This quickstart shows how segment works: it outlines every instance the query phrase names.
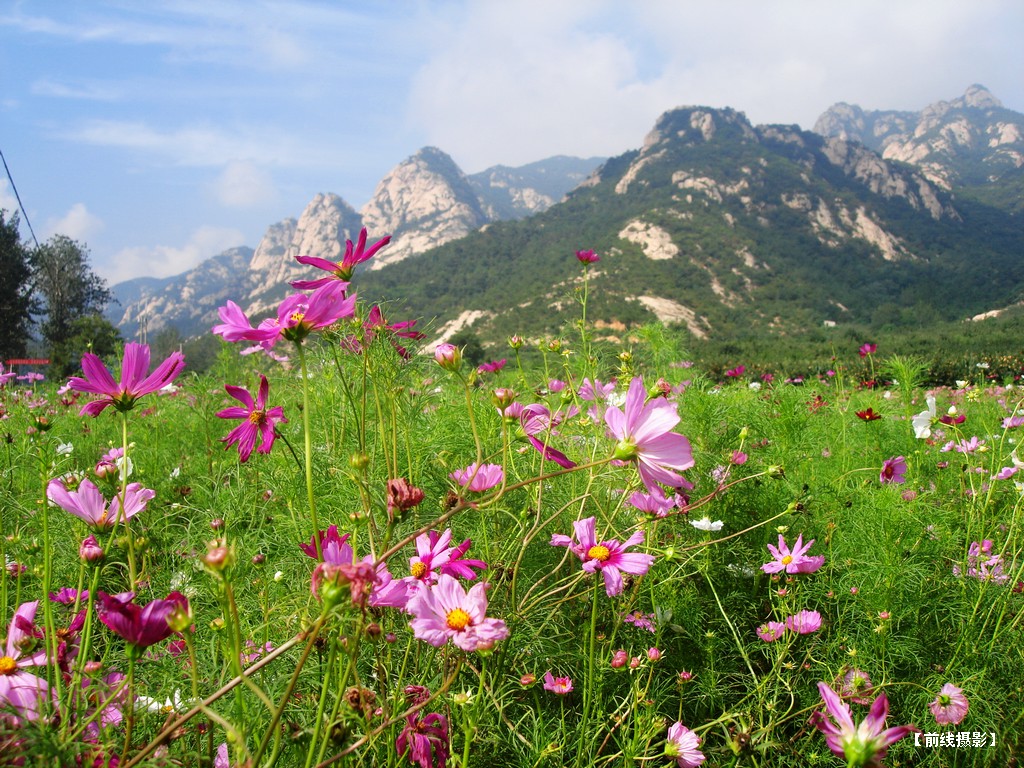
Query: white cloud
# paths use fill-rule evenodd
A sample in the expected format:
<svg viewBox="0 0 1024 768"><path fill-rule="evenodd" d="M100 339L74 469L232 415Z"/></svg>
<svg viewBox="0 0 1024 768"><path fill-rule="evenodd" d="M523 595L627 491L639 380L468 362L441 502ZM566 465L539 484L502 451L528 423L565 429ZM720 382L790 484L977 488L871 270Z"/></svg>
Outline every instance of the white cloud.
<svg viewBox="0 0 1024 768"><path fill-rule="evenodd" d="M568 1L508 0L502 3L467 3L423 33L433 40L428 59L413 78L409 102L409 123L423 125L429 141L451 153L470 173L497 162L516 164L555 154L617 154L639 145L659 114L680 105L728 106L746 112L752 122L798 123L809 130L820 113L839 100L873 109L920 109L936 100L956 98L973 82L982 82L1012 108L1021 91L1015 67L1005 56L1020 47L1003 30L1024 24L1024 4L1000 0L965 3L958 0L905 1L870 0L833 6L786 0L770 3L736 0L707 3L659 0L627 4Z"/></svg>
<svg viewBox="0 0 1024 768"><path fill-rule="evenodd" d="M233 208L249 208L272 202L277 198L277 190L270 175L251 161L236 160L229 163L211 186L216 199L223 205Z"/></svg>
<svg viewBox="0 0 1024 768"><path fill-rule="evenodd" d="M72 84L49 79L41 79L35 81L31 84L30 91L33 95L91 101L114 101L121 97L120 90L112 86L98 83L76 83Z"/></svg>
<svg viewBox="0 0 1024 768"><path fill-rule="evenodd" d="M245 236L239 230L209 226L203 226L196 230L183 246L141 246L122 249L97 267L97 272L111 284L142 276L165 277L177 275L189 270L206 260L229 249L244 244Z"/></svg>
<svg viewBox="0 0 1024 768"><path fill-rule="evenodd" d="M58 234L64 235L74 240L86 241L104 229L104 222L100 218L89 212L84 203L75 203L60 219L48 219L44 226L43 234L46 238Z"/></svg>

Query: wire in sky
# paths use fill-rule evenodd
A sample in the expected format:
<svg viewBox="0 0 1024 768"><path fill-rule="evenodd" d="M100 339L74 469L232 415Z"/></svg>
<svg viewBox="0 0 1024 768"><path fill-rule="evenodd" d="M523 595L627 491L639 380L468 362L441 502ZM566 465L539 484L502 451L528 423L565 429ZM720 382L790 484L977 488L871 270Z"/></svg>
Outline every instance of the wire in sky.
<svg viewBox="0 0 1024 768"><path fill-rule="evenodd" d="M26 212L7 164L2 152L0 150L0 160L2 160L5 171L25 222L30 232L36 247L38 248L39 244L29 219L27 212Z"/></svg>

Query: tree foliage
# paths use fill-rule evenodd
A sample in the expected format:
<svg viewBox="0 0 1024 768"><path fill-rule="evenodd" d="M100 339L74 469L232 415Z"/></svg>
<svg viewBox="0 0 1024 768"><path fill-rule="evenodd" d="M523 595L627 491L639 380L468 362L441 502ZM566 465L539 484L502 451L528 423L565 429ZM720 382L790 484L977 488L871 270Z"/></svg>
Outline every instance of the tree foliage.
<svg viewBox="0 0 1024 768"><path fill-rule="evenodd" d="M63 235L56 235L30 252L30 259L33 275L32 286L41 303L40 313L43 318L40 328L43 341L49 349L52 374L58 376L68 375L76 369L80 356L98 342L105 345L112 335L117 338L117 330L101 317L104 308L113 298L104 280L94 273L89 263L89 253L85 246Z"/></svg>
<svg viewBox="0 0 1024 768"><path fill-rule="evenodd" d="M19 221L17 212L8 218L6 210L0 209L0 316L5 320L0 326L0 361L25 356L32 321L31 314L33 304L30 287L31 271L28 261L28 253L21 241L18 227Z"/></svg>

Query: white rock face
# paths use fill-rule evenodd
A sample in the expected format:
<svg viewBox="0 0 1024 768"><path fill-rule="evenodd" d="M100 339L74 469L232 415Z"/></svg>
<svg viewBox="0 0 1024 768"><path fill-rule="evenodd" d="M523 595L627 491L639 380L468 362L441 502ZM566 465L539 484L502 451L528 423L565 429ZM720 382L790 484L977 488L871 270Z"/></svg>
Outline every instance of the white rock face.
<svg viewBox="0 0 1024 768"><path fill-rule="evenodd" d="M369 269L377 269L473 232L488 221L466 177L446 154L434 148L425 148L394 168L378 185L372 198L361 210L363 224L374 238L374 233L391 234L391 244L368 264Z"/></svg>
<svg viewBox="0 0 1024 768"><path fill-rule="evenodd" d="M679 249L673 242L668 232L658 226L639 220L633 220L617 235L622 239L638 244L649 259L656 260L666 260L672 258L679 254Z"/></svg>
<svg viewBox="0 0 1024 768"><path fill-rule="evenodd" d="M666 324L684 323L691 334L698 338L706 338L710 327L704 318L699 316L691 309L672 300L661 297L649 296L639 296L632 299L638 301L653 313L662 322Z"/></svg>

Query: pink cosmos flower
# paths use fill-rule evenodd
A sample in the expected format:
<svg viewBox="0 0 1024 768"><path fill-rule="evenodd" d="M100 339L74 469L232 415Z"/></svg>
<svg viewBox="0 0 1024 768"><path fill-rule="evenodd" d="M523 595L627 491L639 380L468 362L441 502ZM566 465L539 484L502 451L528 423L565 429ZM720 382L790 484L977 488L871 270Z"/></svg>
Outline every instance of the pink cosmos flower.
<svg viewBox="0 0 1024 768"><path fill-rule="evenodd" d="M108 505L96 485L90 479L83 479L75 491L69 491L62 479L58 478L50 481L47 487L47 496L49 500L66 511L78 517L98 530L109 530L120 521L126 521L145 508L148 501L155 497L155 491L143 488L140 483L130 483L122 493L117 493ZM124 505L122 510L122 496Z"/></svg>
<svg viewBox="0 0 1024 768"><path fill-rule="evenodd" d="M476 584L467 593L453 576L442 573L433 587L421 585L408 601L407 611L415 617L409 622L415 637L439 648L449 640L457 647L467 652L491 648L494 643L508 637L509 631L504 621L486 616L487 603L485 583Z"/></svg>
<svg viewBox="0 0 1024 768"><path fill-rule="evenodd" d="M877 345L873 343L865 343L858 350L861 357L863 358L875 353L877 349Z"/></svg>
<svg viewBox="0 0 1024 768"><path fill-rule="evenodd" d="M122 447L112 448L103 455L94 467L94 473L101 479L115 476L113 475L118 474L122 483L133 473L133 464L130 458L125 458L123 446Z"/></svg>
<svg viewBox="0 0 1024 768"><path fill-rule="evenodd" d="M321 559L325 562L336 564L350 564L354 557L352 547L347 543L350 536L347 532L340 536L336 525L331 525L326 532L321 530L316 535L316 539L311 539L310 544L299 544L300 549L308 556L314 559ZM318 542L322 557L318 557L317 544Z"/></svg>
<svg viewBox="0 0 1024 768"><path fill-rule="evenodd" d="M546 459L554 462L564 468L572 468L577 465L563 453L547 443L547 436L557 434L552 428L553 424L552 416L548 408L541 404L530 404L522 407L519 413L519 419L525 437L538 452ZM544 436L546 440L541 440L538 435Z"/></svg>
<svg viewBox="0 0 1024 768"><path fill-rule="evenodd" d="M757 630L757 634L760 639L766 642L774 642L783 636L786 630L786 625L781 622L773 621L769 621L759 626Z"/></svg>
<svg viewBox="0 0 1024 768"><path fill-rule="evenodd" d="M907 462L903 455L884 460L879 478L881 483L886 484L891 483L900 484L905 482L905 475L907 471Z"/></svg>
<svg viewBox="0 0 1024 768"><path fill-rule="evenodd" d="M134 591L112 595L97 591L98 603L97 608L100 621L115 633L127 641L134 653L167 639L173 632L167 620L179 608L187 613L189 609L187 597L176 591L170 593L167 598L154 600L142 607L133 603Z"/></svg>
<svg viewBox="0 0 1024 768"><path fill-rule="evenodd" d="M507 360L505 359L502 359L479 365L477 369L478 373L496 373L500 371L505 367Z"/></svg>
<svg viewBox="0 0 1024 768"><path fill-rule="evenodd" d="M395 744L396 752L400 757L408 754L409 760L422 768L444 768L449 755L449 731L446 717L438 713L431 713L421 718L418 712L407 716L406 725L397 738Z"/></svg>
<svg viewBox="0 0 1024 768"><path fill-rule="evenodd" d="M299 544L300 549L309 557L317 559L317 541L318 539L323 563L332 566L350 569L354 564L354 551L348 542L350 534L339 534L336 524L331 526L325 531L318 531L315 539L311 539L309 544ZM370 585L369 605L373 607L393 607L405 609L410 593L409 585L402 580L395 579L383 561L377 565L373 576L365 581ZM350 586L354 576L361 578L367 576L353 571L322 571L315 575L310 587L316 595L319 584L326 578L337 580L342 577L347 578ZM360 564L373 565L374 559L370 554L361 559Z"/></svg>
<svg viewBox="0 0 1024 768"><path fill-rule="evenodd" d="M4 363L0 363L0 390L11 380L17 376L17 371L5 371Z"/></svg>
<svg viewBox="0 0 1024 768"><path fill-rule="evenodd" d="M551 539L551 546L567 546L582 562L583 570L590 573L600 570L603 576L607 595L613 597L621 593L624 587L622 572L641 576L646 573L656 558L652 555L637 553L627 553L625 550L642 542L644 538L644 531L637 531L624 542L620 542L613 540L597 541L595 528L596 518L590 517L573 522L575 541L569 537L561 534L554 534Z"/></svg>
<svg viewBox="0 0 1024 768"><path fill-rule="evenodd" d="M801 533L799 536L791 552L781 533L778 539L778 548L770 544L766 545L775 560L760 566L765 573L775 573L783 571L790 574L803 573L812 573L818 570L824 563L824 556L807 557L806 553L814 543L813 539L804 546Z"/></svg>
<svg viewBox="0 0 1024 768"><path fill-rule="evenodd" d="M453 472L448 476L468 491L481 492L499 485L504 479L503 469L500 465L492 464L486 464L478 465L474 462L464 469Z"/></svg>
<svg viewBox="0 0 1024 768"><path fill-rule="evenodd" d="M394 348L404 359L409 359L410 355L407 349L396 341L395 337L413 340L420 340L425 338L425 334L411 329L416 324L416 320L404 321L392 324L386 324L380 306L375 304L371 308L367 318L363 323L363 341L353 337L346 342L345 346L354 352L359 353L363 352L363 343L370 344L378 331L387 333Z"/></svg>
<svg viewBox="0 0 1024 768"><path fill-rule="evenodd" d="M650 493L644 493L640 491L636 491L629 496L627 500L629 504L641 511L656 517L664 517L676 506L674 500L666 498L661 489L656 486Z"/></svg>
<svg viewBox="0 0 1024 768"><path fill-rule="evenodd" d="M604 414L609 436L618 440L614 456L617 460L637 462L640 477L650 491L660 482L673 487L693 487L678 472L694 466L690 443L685 436L671 431L680 420L676 405L661 397L646 402L646 392L642 379L637 377L631 381L623 411L615 406L609 406Z"/></svg>
<svg viewBox="0 0 1024 768"><path fill-rule="evenodd" d="M42 642L42 632L36 628L33 622L38 605L36 601L21 604L14 615L7 633L5 653L0 659L0 703L8 704L29 720L37 720L40 715L40 704L50 691L46 679L25 671L31 667L46 666L47 660L45 646ZM14 724L17 725L17 718L13 718ZM36 649L32 653L27 649Z"/></svg>
<svg viewBox="0 0 1024 768"><path fill-rule="evenodd" d="M225 449L237 444L241 463L246 463L254 449L258 452L265 454L270 452L276 437L276 424L288 422L280 405L268 409L266 403L269 392L269 383L265 376L260 374L261 381L255 402L250 392L239 386L226 385L225 390L235 399L242 403L244 407L232 406L218 412L217 417L227 419L243 419L242 423L236 427L225 437L220 440L226 443Z"/></svg>
<svg viewBox="0 0 1024 768"><path fill-rule="evenodd" d="M440 534L433 530L416 538L415 542L417 554L410 559L410 580L429 585L436 583L439 574L446 573L452 576L474 580L477 576L473 568L486 569L487 564L479 560L461 560L471 544L469 538L457 547L451 546L452 532L448 529Z"/></svg>
<svg viewBox="0 0 1024 768"><path fill-rule="evenodd" d="M945 683L934 701L928 705L938 724L945 725L951 724L955 725L960 723L967 714L969 707L968 700L963 694L962 689L950 683Z"/></svg>
<svg viewBox="0 0 1024 768"><path fill-rule="evenodd" d="M873 686L869 676L861 670L855 668L849 670L845 673L839 693L844 698L865 706L869 705L871 702L867 697L873 693Z"/></svg>
<svg viewBox="0 0 1024 768"><path fill-rule="evenodd" d="M233 301L218 310L223 323L213 327L213 333L220 335L228 341L253 341L265 350L270 350L279 339L300 342L312 332L329 326L343 318L350 317L354 314L356 296L346 296L347 283L332 279L309 295L300 293L289 296L279 306L277 316L263 321L254 329L243 311Z"/></svg>
<svg viewBox="0 0 1024 768"><path fill-rule="evenodd" d="M820 613L816 611L803 610L796 614L786 618L785 623L787 629L800 634L810 634L820 629L822 621Z"/></svg>
<svg viewBox="0 0 1024 768"><path fill-rule="evenodd" d="M85 353L81 362L84 377L72 377L68 383L74 391L101 395L100 399L90 401L80 410L80 415L98 416L106 407L112 406L121 413L132 409L139 398L158 391L178 377L184 368L184 356L179 352L174 352L147 376L150 363L150 349L148 345L129 342L125 347L122 362L120 383L116 382L99 357L91 353Z"/></svg>
<svg viewBox="0 0 1024 768"><path fill-rule="evenodd" d="M555 677L549 669L544 676L543 688L557 695L564 696L573 691L573 683L570 677L567 676Z"/></svg>
<svg viewBox="0 0 1024 768"><path fill-rule="evenodd" d="M357 265L369 259L390 242L390 236L386 236L375 243L367 249L366 244L368 234L366 228L362 228L356 244L347 239L345 254L340 262L335 262L322 258L304 255L296 256L296 261L329 272L332 276L311 280L300 280L291 282L291 286L303 290L314 289L338 281L347 281L351 279L354 269Z"/></svg>
<svg viewBox="0 0 1024 768"><path fill-rule="evenodd" d="M599 262L600 258L594 250L577 250L575 253L577 260L584 264L589 264Z"/></svg>
<svg viewBox="0 0 1024 768"><path fill-rule="evenodd" d="M868 716L858 725L854 723L849 705L844 702L836 692L823 682L818 682L818 688L825 705L827 714L817 710L812 716L812 722L825 736L827 744L834 754L844 758L853 766L880 766L890 745L918 729L912 725L884 728L888 710L888 700L883 692L872 703Z"/></svg>
<svg viewBox="0 0 1024 768"><path fill-rule="evenodd" d="M704 763L706 757L699 749L701 742L700 737L680 722L676 722L669 728L664 755L675 760L678 768L695 768Z"/></svg>

